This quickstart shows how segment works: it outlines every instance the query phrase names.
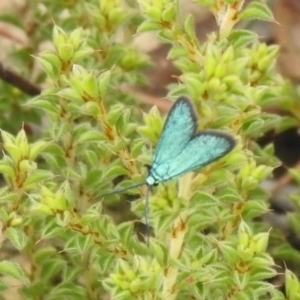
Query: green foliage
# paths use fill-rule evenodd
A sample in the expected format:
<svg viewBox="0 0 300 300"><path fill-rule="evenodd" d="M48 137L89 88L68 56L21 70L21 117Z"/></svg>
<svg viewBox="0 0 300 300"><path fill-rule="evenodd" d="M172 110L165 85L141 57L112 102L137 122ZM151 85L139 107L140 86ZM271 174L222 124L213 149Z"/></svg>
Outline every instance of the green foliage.
<svg viewBox="0 0 300 300"><path fill-rule="evenodd" d="M1 133L4 153L0 166L5 183L0 190L2 245L7 241L26 259L27 268L10 258L0 263L0 273L18 279L21 283L21 294L24 299L103 299L108 295L114 299L287 299L270 281L277 273L273 256L268 248L273 233L267 229L262 230L254 219L268 211L268 196L259 185L271 176L273 168L280 163L274 156L272 147L259 148L255 140L271 129L279 131L299 121L299 105L288 98L293 89L274 71L278 48L260 43L254 33L247 30L233 28L240 20L252 18L272 21L273 17L265 3L254 1L244 8L242 0L197 0L214 12L220 31L211 34L202 45L195 35L193 18L189 15L181 24L178 20L178 3L174 0L139 0L137 8L129 1L122 6L118 0L101 1L39 1L48 7L44 12L31 8L40 28L31 34L32 43L37 46L52 35L53 49L36 55L36 59L46 73L43 92L37 97L20 101L24 110L43 115L46 124L43 136L32 142L27 138L25 130L21 129L16 135L3 125ZM143 241L144 236L136 234L136 221L130 214L120 222L108 208L122 206L125 200L144 199L145 187L135 188L123 194L102 196L113 189L142 181L146 175L143 165L151 162L151 146L157 143L163 124L163 118L157 109L153 108L139 120L140 110L132 106L134 98L119 88L124 84L140 84L146 81L141 72L151 64L148 57L138 51L131 40L134 33L155 30L161 40L172 45L168 55L182 73L177 84L170 87L169 98L187 93L193 101L201 118L199 129L212 128L224 130L235 136L239 143L232 153L199 171L160 185L153 189L150 199L150 221L154 235L150 240L149 248ZM287 298L292 299L299 291L299 281L293 273L286 269ZM293 114L288 118L266 113L263 109L278 102ZM143 218L144 202L140 200L132 203L132 210L139 218ZM8 285L3 281L0 289L9 289ZM11 108L7 105L2 108L9 113Z"/></svg>

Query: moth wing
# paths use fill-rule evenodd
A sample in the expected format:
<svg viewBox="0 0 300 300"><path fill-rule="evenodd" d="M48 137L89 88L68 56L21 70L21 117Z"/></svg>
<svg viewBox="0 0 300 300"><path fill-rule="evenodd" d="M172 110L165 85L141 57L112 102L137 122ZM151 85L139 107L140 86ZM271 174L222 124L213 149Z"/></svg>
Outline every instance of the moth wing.
<svg viewBox="0 0 300 300"><path fill-rule="evenodd" d="M191 138L194 134L197 128L197 117L193 106L189 99L185 97L179 97L173 105L169 113L164 125L157 147L154 154L153 161L153 166L162 162L171 160L175 159L186 146Z"/></svg>
<svg viewBox="0 0 300 300"><path fill-rule="evenodd" d="M201 132L192 138L186 145L186 146L178 156L172 161L168 161L169 167L167 172L169 176L169 179L175 178L184 174L195 170L219 159L227 154L235 147L236 143L233 137L224 133L216 131L210 130L206 130Z"/></svg>

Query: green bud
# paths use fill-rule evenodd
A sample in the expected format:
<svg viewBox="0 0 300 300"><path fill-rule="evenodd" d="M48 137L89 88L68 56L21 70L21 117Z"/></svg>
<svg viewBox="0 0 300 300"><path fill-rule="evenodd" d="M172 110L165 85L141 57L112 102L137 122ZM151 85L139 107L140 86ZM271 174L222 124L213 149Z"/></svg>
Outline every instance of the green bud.
<svg viewBox="0 0 300 300"><path fill-rule="evenodd" d="M100 113L100 109L99 105L95 102L91 101L89 101L83 105L80 109L80 110L83 114L92 116L96 116Z"/></svg>
<svg viewBox="0 0 300 300"><path fill-rule="evenodd" d="M163 209L167 207L169 207L169 205L166 199L162 197L156 196L151 196L150 198L150 202L154 204L152 205L156 207L159 209Z"/></svg>
<svg viewBox="0 0 300 300"><path fill-rule="evenodd" d="M78 28L76 29L70 34L69 39L72 44L74 50L76 51L79 47L82 41L82 28Z"/></svg>
<svg viewBox="0 0 300 300"><path fill-rule="evenodd" d="M258 68L261 72L265 72L265 70L268 70L270 66L271 66L273 62L272 63L273 58L268 56L264 56L266 57L263 57L259 60L257 64Z"/></svg>
<svg viewBox="0 0 300 300"><path fill-rule="evenodd" d="M2 161L1 163L0 161L0 171L4 176L9 178L12 179L15 177L15 172L12 166L9 165Z"/></svg>
<svg viewBox="0 0 300 300"><path fill-rule="evenodd" d="M192 74L189 76L183 77L183 80L186 84L190 95L192 91L197 91L197 94L202 95L207 88L207 84L201 76L197 74Z"/></svg>
<svg viewBox="0 0 300 300"><path fill-rule="evenodd" d="M121 7L114 6L114 8L109 10L108 13L108 18L107 18L112 25L113 23L115 28L116 28L123 23L126 19L127 15L125 14L123 9L121 9Z"/></svg>
<svg viewBox="0 0 300 300"><path fill-rule="evenodd" d="M219 78L215 77L213 77L213 78L209 80L207 86L208 90L218 93L220 93L225 92L227 88L226 85L221 82Z"/></svg>
<svg viewBox="0 0 300 300"><path fill-rule="evenodd" d="M262 75L260 71L256 70L252 70L252 72L250 74L250 80L253 82L259 81L259 79L260 79Z"/></svg>
<svg viewBox="0 0 300 300"><path fill-rule="evenodd" d="M129 287L129 288L132 293L136 293L140 291L141 289L142 281L139 279L133 279L135 280L131 280Z"/></svg>
<svg viewBox="0 0 300 300"><path fill-rule="evenodd" d="M123 276L120 274L116 273L114 274L110 274L109 276L112 281L116 284L118 283L122 280Z"/></svg>
<svg viewBox="0 0 300 300"><path fill-rule="evenodd" d="M22 158L28 158L29 154L29 146L26 134L24 129L21 129L19 133L17 135L16 140L16 144L19 148L22 154Z"/></svg>
<svg viewBox="0 0 300 300"><path fill-rule="evenodd" d="M74 50L72 45L68 43L66 44L59 45L57 49L59 57L60 57L62 61L69 62L71 60L74 53Z"/></svg>
<svg viewBox="0 0 300 300"><path fill-rule="evenodd" d="M39 59L43 60L51 64L52 68L52 69L59 70L61 69L61 62L59 58L55 53L51 52L45 52L39 55Z"/></svg>
<svg viewBox="0 0 300 300"><path fill-rule="evenodd" d="M19 167L21 172L29 172L37 169L37 164L35 162L28 160L22 160L21 162L20 160Z"/></svg>
<svg viewBox="0 0 300 300"><path fill-rule="evenodd" d="M234 59L235 50L234 49L232 46L228 46L230 47L227 47L225 51L222 55L222 62L225 63L229 63L233 61Z"/></svg>
<svg viewBox="0 0 300 300"><path fill-rule="evenodd" d="M210 105L208 105L210 104L203 101L203 103L202 103L200 108L201 112L200 111L201 115L202 116L206 117L210 117L214 114L212 109ZM205 124L201 124L201 126L205 126Z"/></svg>
<svg viewBox="0 0 300 300"><path fill-rule="evenodd" d="M207 56L205 59L204 66L204 71L207 79L213 77L215 70L217 66L217 62L215 58L216 57L211 56Z"/></svg>
<svg viewBox="0 0 300 300"><path fill-rule="evenodd" d="M162 20L166 22L171 22L175 20L177 15L177 3L172 3L172 2L167 4L162 13Z"/></svg>
<svg viewBox="0 0 300 300"><path fill-rule="evenodd" d="M218 78L222 78L226 75L227 71L228 68L226 64L222 63L219 63L216 68L215 71L215 76Z"/></svg>
<svg viewBox="0 0 300 300"><path fill-rule="evenodd" d="M8 153L12 160L14 164L17 164L22 158L22 154L20 150L16 145L12 144L5 143L4 146L5 149Z"/></svg>
<svg viewBox="0 0 300 300"><path fill-rule="evenodd" d="M84 97L84 90L83 81L86 76L88 76L88 74L84 69L79 66L75 64L72 67L72 72L70 78L70 82L73 89L75 89L80 96L80 97Z"/></svg>
<svg viewBox="0 0 300 300"><path fill-rule="evenodd" d="M253 250L249 248L244 249L240 249L239 245L237 249L238 256L239 256L241 260L245 261L249 261L253 258L254 254Z"/></svg>
<svg viewBox="0 0 300 300"><path fill-rule="evenodd" d="M77 62L82 59L86 57L88 57L92 55L95 51L92 49L81 49L83 50L79 50L74 53L72 59L74 63Z"/></svg>
<svg viewBox="0 0 300 300"><path fill-rule="evenodd" d="M21 223L22 225L23 219L23 218L15 216L15 217L12 218L10 222L10 224L12 227L16 227L20 225Z"/></svg>
<svg viewBox="0 0 300 300"><path fill-rule="evenodd" d="M5 147L5 144L15 144L16 142L16 138L12 135L9 133L2 130L1 129L1 134L4 145Z"/></svg>
<svg viewBox="0 0 300 300"><path fill-rule="evenodd" d="M166 262L166 254L162 246L163 245L161 245L154 241L150 240L150 246L151 252L156 259L158 263L162 266L165 266Z"/></svg>
<svg viewBox="0 0 300 300"><path fill-rule="evenodd" d="M54 68L52 64L47 61L48 60L41 58L43 57L37 57L36 59L41 65L47 74L50 78L57 78L58 73L57 69Z"/></svg>
<svg viewBox="0 0 300 300"><path fill-rule="evenodd" d="M67 209L67 201L65 196L64 191L60 190L56 192L55 196L54 201L50 203L49 207L56 211L63 211Z"/></svg>
<svg viewBox="0 0 300 300"><path fill-rule="evenodd" d="M81 105L85 102L84 101L82 97L83 91L82 86L81 89L79 92L76 90L72 88L67 88L63 89L56 94L62 98L69 100L75 104Z"/></svg>
<svg viewBox="0 0 300 300"><path fill-rule="evenodd" d="M130 283L128 281L122 280L124 281L120 281L119 284L120 288L124 290L129 290L130 286Z"/></svg>
<svg viewBox="0 0 300 300"><path fill-rule="evenodd" d="M293 297L298 293L300 293L300 285L298 279L295 274L290 271L291 270L286 269L285 275L286 291L287 295L289 299L297 299Z"/></svg>
<svg viewBox="0 0 300 300"><path fill-rule="evenodd" d="M268 245L269 233L263 233L263 232L255 235L252 239L251 244L250 242L250 247L252 247L255 253L260 253L265 251Z"/></svg>
<svg viewBox="0 0 300 300"><path fill-rule="evenodd" d="M54 26L52 36L52 38L55 48L57 48L61 45L65 44L67 40L65 34L62 29L57 26Z"/></svg>
<svg viewBox="0 0 300 300"><path fill-rule="evenodd" d="M50 215L54 215L54 213L49 206L41 203L40 203L38 204L37 204L32 207L32 211L38 212L43 214Z"/></svg>
<svg viewBox="0 0 300 300"><path fill-rule="evenodd" d="M39 141L30 145L29 149L29 153L28 158L30 160L35 160L38 155L42 152L49 143L48 143L44 141Z"/></svg>
<svg viewBox="0 0 300 300"><path fill-rule="evenodd" d="M241 188L247 190L251 190L255 189L258 185L258 184L257 180L255 180L250 176L246 178L244 178L242 179Z"/></svg>
<svg viewBox="0 0 300 300"><path fill-rule="evenodd" d="M104 99L110 82L112 70L108 70L102 73L101 74L99 79L99 90L101 98Z"/></svg>
<svg viewBox="0 0 300 300"><path fill-rule="evenodd" d="M153 21L147 20L143 22L142 22L140 26L138 27L137 32L139 33L143 32L147 32L161 29L161 25L158 23Z"/></svg>
<svg viewBox="0 0 300 300"><path fill-rule="evenodd" d="M248 247L250 239L249 235L245 232L240 232L242 233L239 233L238 237L239 247L240 245L242 249L243 247L243 249Z"/></svg>
<svg viewBox="0 0 300 300"><path fill-rule="evenodd" d="M252 173L252 177L258 181L263 181L265 179L272 173L273 169L274 168L263 165L260 165L255 168Z"/></svg>
<svg viewBox="0 0 300 300"><path fill-rule="evenodd" d="M111 125L115 125L119 119L121 117L124 110L124 106L122 105L115 105L111 107L107 116L108 123Z"/></svg>
<svg viewBox="0 0 300 300"><path fill-rule="evenodd" d="M247 164L246 164L242 166L239 171L239 175L241 179L245 179L249 176L250 170L250 166Z"/></svg>
<svg viewBox="0 0 300 300"><path fill-rule="evenodd" d="M127 274L130 274L131 276L132 279L134 275L134 279L136 277L132 271L131 267L129 265L126 261L122 260L120 260L118 265L117 272L122 274L126 274L127 277Z"/></svg>
<svg viewBox="0 0 300 300"><path fill-rule="evenodd" d="M52 198L51 202L52 200L53 202L54 197L54 193L49 189L46 186L42 185L40 189L40 191L42 198ZM45 203L47 202L42 202Z"/></svg>
<svg viewBox="0 0 300 300"><path fill-rule="evenodd" d="M162 18L161 13L162 15L161 9L154 6L149 3L149 4L146 9L145 13L148 17L149 18L155 21L161 22L161 16Z"/></svg>
<svg viewBox="0 0 300 300"><path fill-rule="evenodd" d="M98 82L94 74L87 74L84 79L82 85L83 83L83 88L85 96L86 94L92 99L94 99L99 97Z"/></svg>
<svg viewBox="0 0 300 300"><path fill-rule="evenodd" d="M156 142L157 144L158 135L154 132L152 131L154 130L147 126L139 126L137 129L138 133L143 136L147 138L150 141L155 144Z"/></svg>

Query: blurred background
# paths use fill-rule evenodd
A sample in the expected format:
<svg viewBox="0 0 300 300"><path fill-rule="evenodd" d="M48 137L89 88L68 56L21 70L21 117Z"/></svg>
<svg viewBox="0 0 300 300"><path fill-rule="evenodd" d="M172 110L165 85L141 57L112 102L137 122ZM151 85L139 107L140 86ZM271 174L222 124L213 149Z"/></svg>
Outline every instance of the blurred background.
<svg viewBox="0 0 300 300"><path fill-rule="evenodd" d="M48 39L42 39L43 32L39 32L37 20L33 12L45 10L47 1L0 0L0 86L2 91L11 90L12 95L11 102L12 111L4 115L0 121L0 127L13 133L20 128L16 123L23 124L28 134L40 131L40 126L36 125L42 116L33 111L29 113L22 110L18 101L39 94L44 84L40 68L31 55L36 55L52 46ZM264 188L270 192L270 206L272 212L262 217L262 219L281 231L288 243L295 249L300 251L300 236L292 229L286 216L297 209L288 196L298 190L286 168L300 168L300 142L299 127L294 127L280 133L270 132L257 141L262 145L274 143L276 155L283 164L274 171L274 179L264 183ZM270 23L255 20L245 23L243 27L254 31L260 36L260 41L269 45L276 44L280 46L277 64L278 71L297 88L300 81L300 0L265 0L274 13L276 22ZM172 63L167 57L170 47L160 42L154 32L133 36L134 42L140 51L149 55L153 64L145 73L149 82L144 87L130 86L124 86L120 87L132 95L141 102L146 110L155 105L166 114L172 103L164 98L168 91L168 85L177 82L176 78L180 75ZM217 25L214 17L209 11L190 0L181 0L180 9L182 19L188 14L193 14L196 24L196 32L200 41L205 41L209 33L217 30ZM287 115L286 111L279 107L273 106L267 110L280 115ZM18 295L10 291L9 299L18 299ZM25 95L21 97L16 85L21 89ZM278 286L283 282L278 277ZM47 20L49 27L54 24ZM66 6L69 1L62 1ZM0 93L0 110L1 106L1 91ZM24 89L19 85L24 83ZM32 8L36 6L37 10Z"/></svg>

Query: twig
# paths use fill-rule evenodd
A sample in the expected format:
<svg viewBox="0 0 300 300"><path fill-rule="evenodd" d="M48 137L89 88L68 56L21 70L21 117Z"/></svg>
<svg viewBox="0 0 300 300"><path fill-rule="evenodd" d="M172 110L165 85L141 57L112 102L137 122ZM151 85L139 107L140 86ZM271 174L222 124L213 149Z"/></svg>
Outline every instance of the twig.
<svg viewBox="0 0 300 300"><path fill-rule="evenodd" d="M3 64L1 62L0 65L0 78L9 84L14 86L16 87L25 93L29 95L34 96L38 95L41 93L41 89L37 86L33 84L29 81L23 77L9 69L5 68Z"/></svg>

